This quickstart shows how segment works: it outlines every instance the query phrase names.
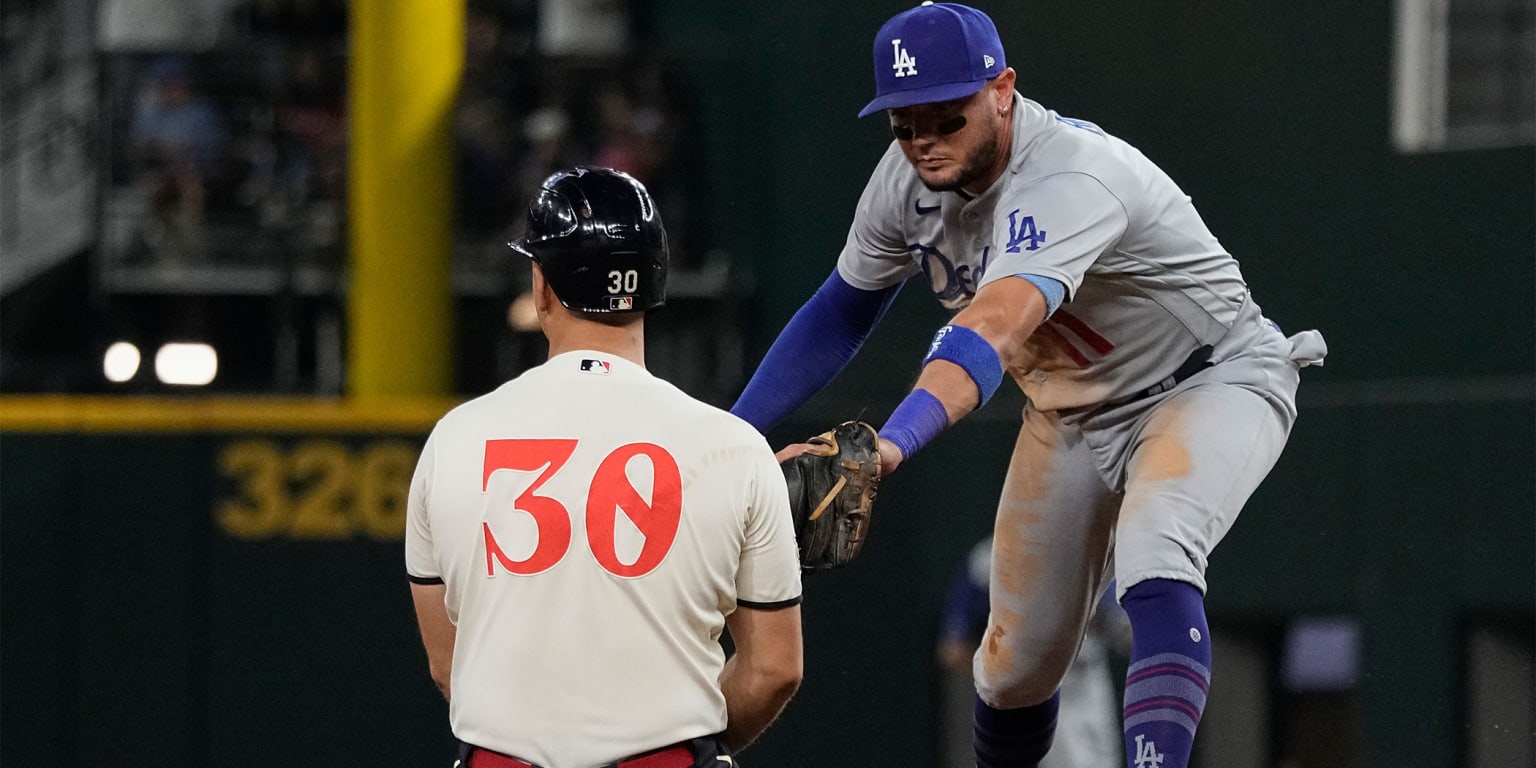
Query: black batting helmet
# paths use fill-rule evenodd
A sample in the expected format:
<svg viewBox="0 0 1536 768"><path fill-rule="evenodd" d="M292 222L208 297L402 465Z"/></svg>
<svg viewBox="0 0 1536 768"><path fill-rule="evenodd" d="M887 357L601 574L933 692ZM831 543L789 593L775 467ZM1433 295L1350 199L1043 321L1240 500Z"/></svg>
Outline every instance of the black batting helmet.
<svg viewBox="0 0 1536 768"><path fill-rule="evenodd" d="M664 228L651 196L639 181L620 171L600 167L578 166L547 177L528 207L526 233L508 245L536 261L558 299L567 309L595 313L623 313L658 309L664 305L669 255Z"/></svg>

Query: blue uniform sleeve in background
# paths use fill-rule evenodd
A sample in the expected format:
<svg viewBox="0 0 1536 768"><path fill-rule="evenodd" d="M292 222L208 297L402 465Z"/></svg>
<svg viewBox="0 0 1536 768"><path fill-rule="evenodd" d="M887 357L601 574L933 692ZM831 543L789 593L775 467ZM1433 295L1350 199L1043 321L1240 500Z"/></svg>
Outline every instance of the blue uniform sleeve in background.
<svg viewBox="0 0 1536 768"><path fill-rule="evenodd" d="M988 589L986 583L977 581L968 564L956 573L944 604L940 622L940 636L945 639L975 643L980 641L985 632L988 613Z"/></svg>

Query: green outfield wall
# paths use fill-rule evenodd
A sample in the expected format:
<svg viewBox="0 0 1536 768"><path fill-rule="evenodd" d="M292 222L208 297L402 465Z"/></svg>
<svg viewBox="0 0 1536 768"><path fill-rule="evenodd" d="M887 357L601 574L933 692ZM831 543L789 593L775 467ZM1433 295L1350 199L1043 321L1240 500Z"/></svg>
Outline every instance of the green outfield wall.
<svg viewBox="0 0 1536 768"><path fill-rule="evenodd" d="M419 446L444 403L404 403L381 409L296 401L184 402L0 398L0 674L1 762L8 765L448 765L447 711L427 676L404 579L401 541L405 492ZM1312 614L1357 616L1362 628L1359 765L1455 765L1465 746L1463 654L1465 627L1485 617L1512 617L1529 627L1533 597L1532 405L1527 403L1452 406L1304 407L1290 449L1211 561L1210 622L1276 641L1290 618ZM931 658L944 593L970 545L985 534L1015 428L1012 395L1003 394L995 413L944 434L883 487L870 543L855 568L810 576L805 583L806 681L784 717L749 754L748 765L932 766L937 747L939 674ZM795 420L772 435L779 443L824 425Z"/></svg>

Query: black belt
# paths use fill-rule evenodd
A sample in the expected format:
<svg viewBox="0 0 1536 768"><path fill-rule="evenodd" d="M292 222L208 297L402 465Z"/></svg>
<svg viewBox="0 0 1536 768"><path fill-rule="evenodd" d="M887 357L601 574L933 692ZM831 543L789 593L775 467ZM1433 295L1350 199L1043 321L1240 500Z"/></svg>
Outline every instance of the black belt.
<svg viewBox="0 0 1536 768"><path fill-rule="evenodd" d="M1179 384L1201 371L1214 365L1212 359L1213 345L1204 345L1195 349L1169 376L1147 388L1127 396L1106 402L1100 408L1116 407L1169 391Z"/></svg>

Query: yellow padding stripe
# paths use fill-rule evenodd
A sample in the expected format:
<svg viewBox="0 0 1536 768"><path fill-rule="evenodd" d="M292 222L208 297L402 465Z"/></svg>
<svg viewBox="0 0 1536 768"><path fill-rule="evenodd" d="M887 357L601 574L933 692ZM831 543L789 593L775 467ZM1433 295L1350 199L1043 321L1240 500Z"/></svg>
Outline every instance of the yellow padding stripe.
<svg viewBox="0 0 1536 768"><path fill-rule="evenodd" d="M461 401L455 399L435 398L369 399L361 402L342 399L251 397L130 397L46 395L15 395L0 397L0 432L152 432L297 431L428 432L438 419Z"/></svg>

